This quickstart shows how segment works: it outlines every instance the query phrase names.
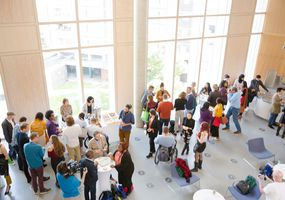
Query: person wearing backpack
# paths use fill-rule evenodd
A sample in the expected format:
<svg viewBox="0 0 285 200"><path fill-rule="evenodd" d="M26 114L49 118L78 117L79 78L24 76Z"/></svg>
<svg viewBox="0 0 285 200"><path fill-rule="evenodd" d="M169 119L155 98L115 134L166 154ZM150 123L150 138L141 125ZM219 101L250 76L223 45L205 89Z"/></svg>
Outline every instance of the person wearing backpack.
<svg viewBox="0 0 285 200"><path fill-rule="evenodd" d="M281 181L283 180L283 176L282 172L278 170L274 170L273 173L273 181L275 182L270 183L264 187L262 186L262 182L260 177L258 177L259 185L259 189L261 193L265 194L266 198L266 200L284 200L285 198L285 182Z"/></svg>

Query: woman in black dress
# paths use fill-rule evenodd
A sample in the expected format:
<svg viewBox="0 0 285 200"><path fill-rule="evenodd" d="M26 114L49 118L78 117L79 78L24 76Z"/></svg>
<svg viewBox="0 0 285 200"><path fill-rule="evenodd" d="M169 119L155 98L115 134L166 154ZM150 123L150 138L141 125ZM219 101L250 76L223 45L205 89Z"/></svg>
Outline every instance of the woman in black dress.
<svg viewBox="0 0 285 200"><path fill-rule="evenodd" d="M159 122L158 117L155 110L153 109L151 109L149 113L150 114L149 121L147 124L146 133L148 134L149 138L150 151L146 158L151 158L153 154L154 152L155 154L155 145L154 140L157 136L158 131L159 127Z"/></svg>
<svg viewBox="0 0 285 200"><path fill-rule="evenodd" d="M188 112L186 117L184 117L183 122L183 130L184 144L185 142L181 155L184 155L185 150L186 151L186 155L188 155L189 151L189 145L190 139L193 133L193 130L195 125L195 121L192 117L192 113L190 112Z"/></svg>
<svg viewBox="0 0 285 200"><path fill-rule="evenodd" d="M122 184L123 188L127 195L131 193L133 189L132 178L132 177L134 170L134 166L130 153L128 152L126 143L122 142L121 142L118 147L118 149L114 152L113 157L114 162L115 161L115 167L118 173L118 180L119 184Z"/></svg>
<svg viewBox="0 0 285 200"><path fill-rule="evenodd" d="M197 142L195 145L193 150L195 154L195 158L194 169L190 170L197 173L198 169L202 169L202 165L203 159L202 154L206 147L206 143L209 138L209 124L206 122L202 122L200 128L200 130L197 134Z"/></svg>

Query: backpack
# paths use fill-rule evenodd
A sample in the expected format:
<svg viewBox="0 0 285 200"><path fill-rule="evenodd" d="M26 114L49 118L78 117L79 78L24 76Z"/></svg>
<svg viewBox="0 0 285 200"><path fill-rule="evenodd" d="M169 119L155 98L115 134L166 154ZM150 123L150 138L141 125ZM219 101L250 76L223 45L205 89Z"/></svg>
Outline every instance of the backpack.
<svg viewBox="0 0 285 200"><path fill-rule="evenodd" d="M124 187L120 184L116 185L118 184L111 184L111 188L113 196L118 199L126 199L127 197L127 195L123 188Z"/></svg>
<svg viewBox="0 0 285 200"><path fill-rule="evenodd" d="M169 151L167 147L160 147L159 151L158 160L161 161L165 162L169 161Z"/></svg>
<svg viewBox="0 0 285 200"><path fill-rule="evenodd" d="M256 183L256 179L252 176L248 175L246 178L245 182L249 185L249 193L252 191L257 184Z"/></svg>
<svg viewBox="0 0 285 200"><path fill-rule="evenodd" d="M100 200L115 200L115 197L114 199L113 195L111 191L104 191L100 194L99 199Z"/></svg>
<svg viewBox="0 0 285 200"><path fill-rule="evenodd" d="M265 167L260 169L260 174L265 175L270 178L272 178L273 169L271 165L268 163L264 166Z"/></svg>

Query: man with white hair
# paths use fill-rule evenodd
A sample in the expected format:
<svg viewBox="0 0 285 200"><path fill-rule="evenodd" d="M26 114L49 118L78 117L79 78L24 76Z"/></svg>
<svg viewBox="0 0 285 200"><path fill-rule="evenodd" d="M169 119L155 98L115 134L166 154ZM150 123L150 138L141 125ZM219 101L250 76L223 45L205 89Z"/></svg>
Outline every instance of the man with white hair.
<svg viewBox="0 0 285 200"><path fill-rule="evenodd" d="M273 179L274 182L270 183L264 187L263 187L261 183L261 179L257 179L259 180L259 186L260 192L265 194L266 198L266 200L284 200L285 198L285 182L282 182L283 176L282 172L278 170L274 170L272 175Z"/></svg>

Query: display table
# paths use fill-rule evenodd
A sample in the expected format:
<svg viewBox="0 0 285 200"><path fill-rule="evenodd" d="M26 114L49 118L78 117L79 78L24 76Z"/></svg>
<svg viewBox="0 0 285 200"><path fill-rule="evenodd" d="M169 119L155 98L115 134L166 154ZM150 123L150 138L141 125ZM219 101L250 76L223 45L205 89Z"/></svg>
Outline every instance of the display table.
<svg viewBox="0 0 285 200"><path fill-rule="evenodd" d="M221 194L214 190L208 189L201 189L194 193L193 200L225 200L225 199Z"/></svg>
<svg viewBox="0 0 285 200"><path fill-rule="evenodd" d="M278 170L282 172L283 174L283 180L285 180L285 164L278 164L274 166L273 169L274 170Z"/></svg>
<svg viewBox="0 0 285 200"><path fill-rule="evenodd" d="M97 167L98 171L98 184L101 192L104 191L110 191L111 189L110 179L111 171L114 169L110 166L113 165L115 165L115 162L108 157L101 157L94 160L98 163Z"/></svg>

